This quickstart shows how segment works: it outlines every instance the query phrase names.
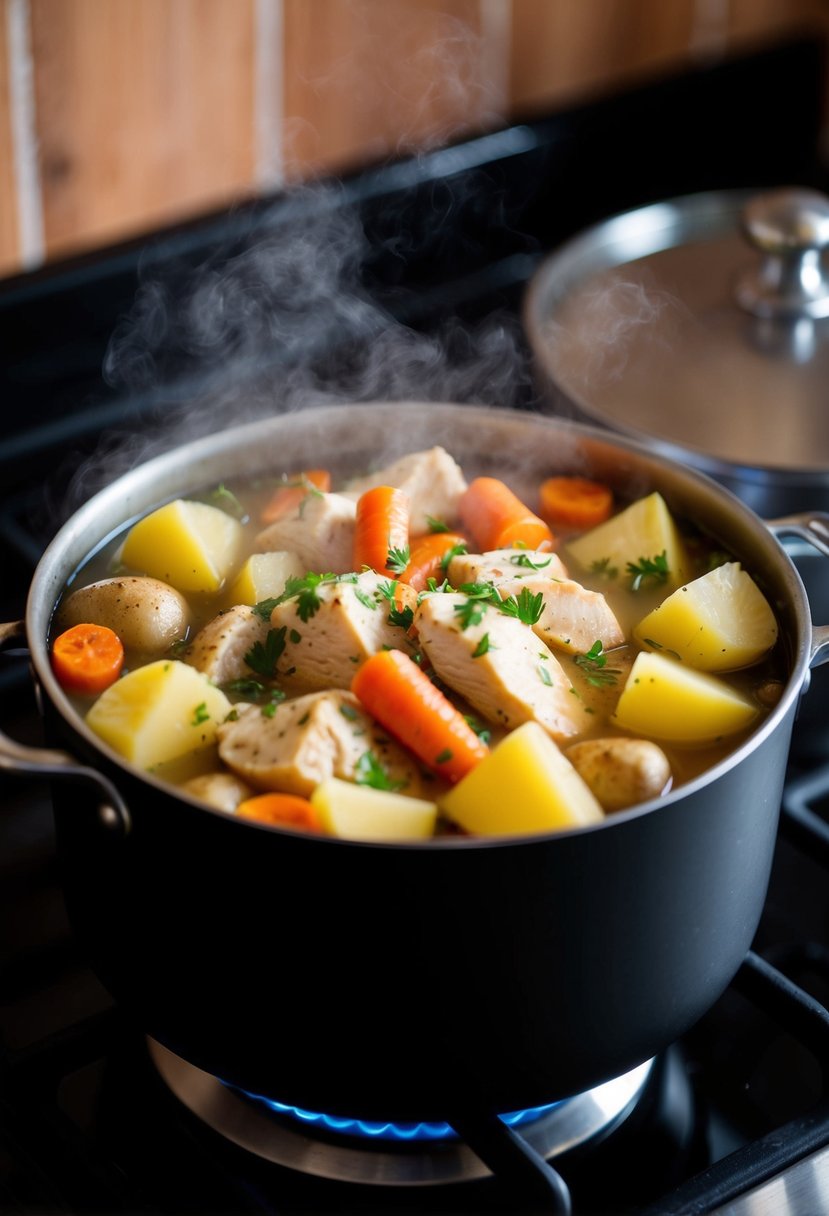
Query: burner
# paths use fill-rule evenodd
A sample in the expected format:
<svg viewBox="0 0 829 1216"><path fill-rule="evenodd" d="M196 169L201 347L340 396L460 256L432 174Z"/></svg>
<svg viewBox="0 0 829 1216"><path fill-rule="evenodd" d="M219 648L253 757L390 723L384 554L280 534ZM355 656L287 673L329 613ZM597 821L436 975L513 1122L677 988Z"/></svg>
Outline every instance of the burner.
<svg viewBox="0 0 829 1216"><path fill-rule="evenodd" d="M402 1125L393 1139L392 1125L369 1124L358 1130L356 1120L324 1120L323 1116L286 1107L263 1098L242 1093L170 1052L153 1039L147 1040L154 1065L171 1091L193 1114L222 1136L257 1156L299 1172L333 1180L385 1186L440 1185L486 1177L490 1171L469 1148L457 1138L447 1124ZM547 1160L579 1147L619 1126L635 1107L648 1082L655 1061L648 1061L622 1076L569 1099L538 1109L501 1117L513 1127L521 1123L524 1139ZM429 1129L432 1136L416 1138L414 1128ZM381 1141L379 1129L388 1133Z"/></svg>

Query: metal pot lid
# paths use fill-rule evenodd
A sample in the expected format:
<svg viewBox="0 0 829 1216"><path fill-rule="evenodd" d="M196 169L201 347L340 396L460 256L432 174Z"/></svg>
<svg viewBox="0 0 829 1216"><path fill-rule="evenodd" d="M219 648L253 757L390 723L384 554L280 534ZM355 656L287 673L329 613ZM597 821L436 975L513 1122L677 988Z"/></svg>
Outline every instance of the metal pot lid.
<svg viewBox="0 0 829 1216"><path fill-rule="evenodd" d="M829 469L829 199L813 191L788 189L761 193L744 191L699 194L645 207L607 220L578 235L545 260L531 282L525 303L524 318L532 350L556 388L593 420L644 440L655 440L673 454L686 449L699 465L716 474L724 465L798 473Z"/></svg>

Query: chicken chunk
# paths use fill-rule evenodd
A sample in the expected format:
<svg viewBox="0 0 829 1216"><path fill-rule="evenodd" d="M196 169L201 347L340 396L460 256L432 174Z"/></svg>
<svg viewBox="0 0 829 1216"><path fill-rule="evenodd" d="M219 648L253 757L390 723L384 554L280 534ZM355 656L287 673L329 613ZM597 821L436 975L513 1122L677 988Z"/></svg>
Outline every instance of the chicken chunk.
<svg viewBox="0 0 829 1216"><path fill-rule="evenodd" d="M530 719L539 722L556 741L568 739L587 729L590 720L580 699L573 695L571 682L549 649L540 642L530 627L513 617L506 616L491 604L477 603L479 620L464 627L464 608L470 601L462 594L436 594L424 598L415 613L415 626L423 649L440 679L462 696L487 720L511 729Z"/></svg>
<svg viewBox="0 0 829 1216"><path fill-rule="evenodd" d="M320 582L314 590L310 605L305 597L294 597L276 605L271 613L271 628L285 628L285 646L280 661L280 670L304 687L317 689L348 688L358 667L372 654L385 648L412 650L415 644L409 642L404 624L390 622L389 617L394 610L401 612L407 606L413 610L416 604L416 593L406 584L396 583L370 570L343 580Z"/></svg>
<svg viewBox="0 0 829 1216"><path fill-rule="evenodd" d="M428 450L409 454L376 472L349 483L347 494L356 500L364 491L382 485L392 486L402 490L408 496L410 509L410 530L412 535L424 534L430 530L429 518L438 519L450 525L457 522L459 500L468 486L461 468L444 448L437 446Z"/></svg>
<svg viewBox="0 0 829 1216"><path fill-rule="evenodd" d="M536 577L549 580L568 579L568 573L562 561L555 553L516 548L494 550L479 554L470 553L454 556L447 566L447 576L451 585L458 588L466 584L487 582L499 587L501 583Z"/></svg>
<svg viewBox="0 0 829 1216"><path fill-rule="evenodd" d="M181 786L182 790L212 806L231 813L236 811L239 803L252 796L253 792L251 788L232 773L220 772L212 772L192 777Z"/></svg>
<svg viewBox="0 0 829 1216"><path fill-rule="evenodd" d="M353 499L340 494L315 491L307 495L297 508L282 516L258 534L255 545L259 552L287 550L296 554L305 571L343 573L353 570L353 558L356 506Z"/></svg>
<svg viewBox="0 0 829 1216"><path fill-rule="evenodd" d="M554 581L536 576L526 580L499 584L498 591L502 597L517 596L525 589L532 595L542 594L543 609L538 620L533 626L534 631L548 646L573 654L586 654L598 640L605 652L625 643L625 635L615 615L602 594L587 589L577 582L567 579Z"/></svg>
<svg viewBox="0 0 829 1216"><path fill-rule="evenodd" d="M248 605L239 605L221 613L200 630L182 656L184 661L206 675L214 684L221 685L233 680L250 677L254 674L243 657L249 653L257 642L264 642L270 625Z"/></svg>
<svg viewBox="0 0 829 1216"><path fill-rule="evenodd" d="M384 774L391 786L412 797L424 797L424 783L414 758L388 736L366 712L352 693L338 690L311 693L282 703L269 717L258 706L248 705L241 708L237 719L219 726L219 754L223 762L241 779L259 791L280 791L308 796L321 781L333 777L356 782L367 770Z"/></svg>

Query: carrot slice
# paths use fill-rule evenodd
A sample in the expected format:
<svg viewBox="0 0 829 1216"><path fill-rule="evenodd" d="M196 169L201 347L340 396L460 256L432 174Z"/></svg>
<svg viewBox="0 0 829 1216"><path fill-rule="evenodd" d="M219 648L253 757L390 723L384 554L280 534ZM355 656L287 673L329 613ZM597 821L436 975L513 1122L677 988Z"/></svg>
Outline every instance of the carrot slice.
<svg viewBox="0 0 829 1216"><path fill-rule="evenodd" d="M295 827L313 832L321 832L321 826L317 810L310 801L300 796L283 793L271 792L249 798L241 802L236 809L236 814L241 817L276 825Z"/></svg>
<svg viewBox="0 0 829 1216"><path fill-rule="evenodd" d="M545 480L539 488L540 510L545 519L555 524L581 529L591 528L607 520L613 512L613 495L610 487L602 483L575 476L556 476Z"/></svg>
<svg viewBox="0 0 829 1216"><path fill-rule="evenodd" d="M391 577L398 577L407 566L409 559L409 503L407 495L401 490L391 486L380 486L365 491L357 501L354 546L354 568L359 571L365 566Z"/></svg>
<svg viewBox="0 0 829 1216"><path fill-rule="evenodd" d="M536 515L500 480L488 477L479 477L472 481L460 499L459 512L462 524L482 551L519 545L534 549L543 545L552 546L555 539L548 525Z"/></svg>
<svg viewBox="0 0 829 1216"><path fill-rule="evenodd" d="M299 505L309 492L316 489L322 492L330 492L331 476L327 470L311 469L289 476L285 484L276 489L261 512L260 519L263 524L271 524Z"/></svg>
<svg viewBox="0 0 829 1216"><path fill-rule="evenodd" d="M452 548L468 545L467 538L458 533L447 532L426 534L412 543L409 563L399 577L401 582L409 584L417 592L426 590L430 577L440 581L444 578L443 560Z"/></svg>
<svg viewBox="0 0 829 1216"><path fill-rule="evenodd" d="M90 623L79 623L58 636L53 643L51 661L53 670L62 687L68 691L81 695L96 695L102 692L118 679L124 662L124 647L118 635L107 627Z"/></svg>
<svg viewBox="0 0 829 1216"><path fill-rule="evenodd" d="M428 768L456 783L485 758L489 750L459 712L412 659L398 649L376 652L364 662L352 680L352 690L375 719L419 758Z"/></svg>

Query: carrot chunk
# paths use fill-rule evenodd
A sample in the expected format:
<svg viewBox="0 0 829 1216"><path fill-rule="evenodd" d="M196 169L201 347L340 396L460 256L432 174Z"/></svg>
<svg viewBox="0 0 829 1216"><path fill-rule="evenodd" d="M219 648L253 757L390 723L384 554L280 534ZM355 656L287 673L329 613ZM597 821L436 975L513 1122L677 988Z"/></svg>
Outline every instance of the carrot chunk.
<svg viewBox="0 0 829 1216"><path fill-rule="evenodd" d="M59 682L66 691L82 695L96 695L102 692L118 679L124 662L124 647L118 635L107 627L89 623L79 623L58 636L53 643L51 661L53 670Z"/></svg>
<svg viewBox="0 0 829 1216"><path fill-rule="evenodd" d="M239 816L270 824L293 827L315 832L321 832L321 825L317 811L310 801L300 796L283 793L271 792L252 797L241 802L235 812Z"/></svg>
<svg viewBox="0 0 829 1216"><path fill-rule="evenodd" d="M471 771L490 751L471 728L463 716L431 681L416 663L400 650L376 652L366 660L352 680L352 690L375 719L410 750L429 768L454 783Z"/></svg>
<svg viewBox="0 0 829 1216"><path fill-rule="evenodd" d="M554 537L548 525L536 515L498 478L480 477L472 481L460 499L459 512L462 524L482 551L522 545L536 550L543 545L552 546Z"/></svg>
<svg viewBox="0 0 829 1216"><path fill-rule="evenodd" d="M330 492L331 476L327 470L311 469L290 476L284 485L279 486L274 492L261 512L260 519L263 524L271 524L299 505L306 496L315 489L322 492Z"/></svg>
<svg viewBox="0 0 829 1216"><path fill-rule="evenodd" d="M416 591L420 592L426 590L430 578L441 581L445 573L442 563L452 549L468 545L467 539L458 533L447 532L428 534L415 540L411 547L409 563L400 576L400 581L408 584Z"/></svg>
<svg viewBox="0 0 829 1216"><path fill-rule="evenodd" d="M394 578L398 577L409 563L409 502L406 493L394 487L380 486L365 491L357 501L354 546L354 569L360 571L364 566Z"/></svg>
<svg viewBox="0 0 829 1216"><path fill-rule="evenodd" d="M544 518L553 524L580 529L588 529L606 521L613 512L613 495L610 487L602 483L575 476L556 476L545 480L539 488L540 510Z"/></svg>

